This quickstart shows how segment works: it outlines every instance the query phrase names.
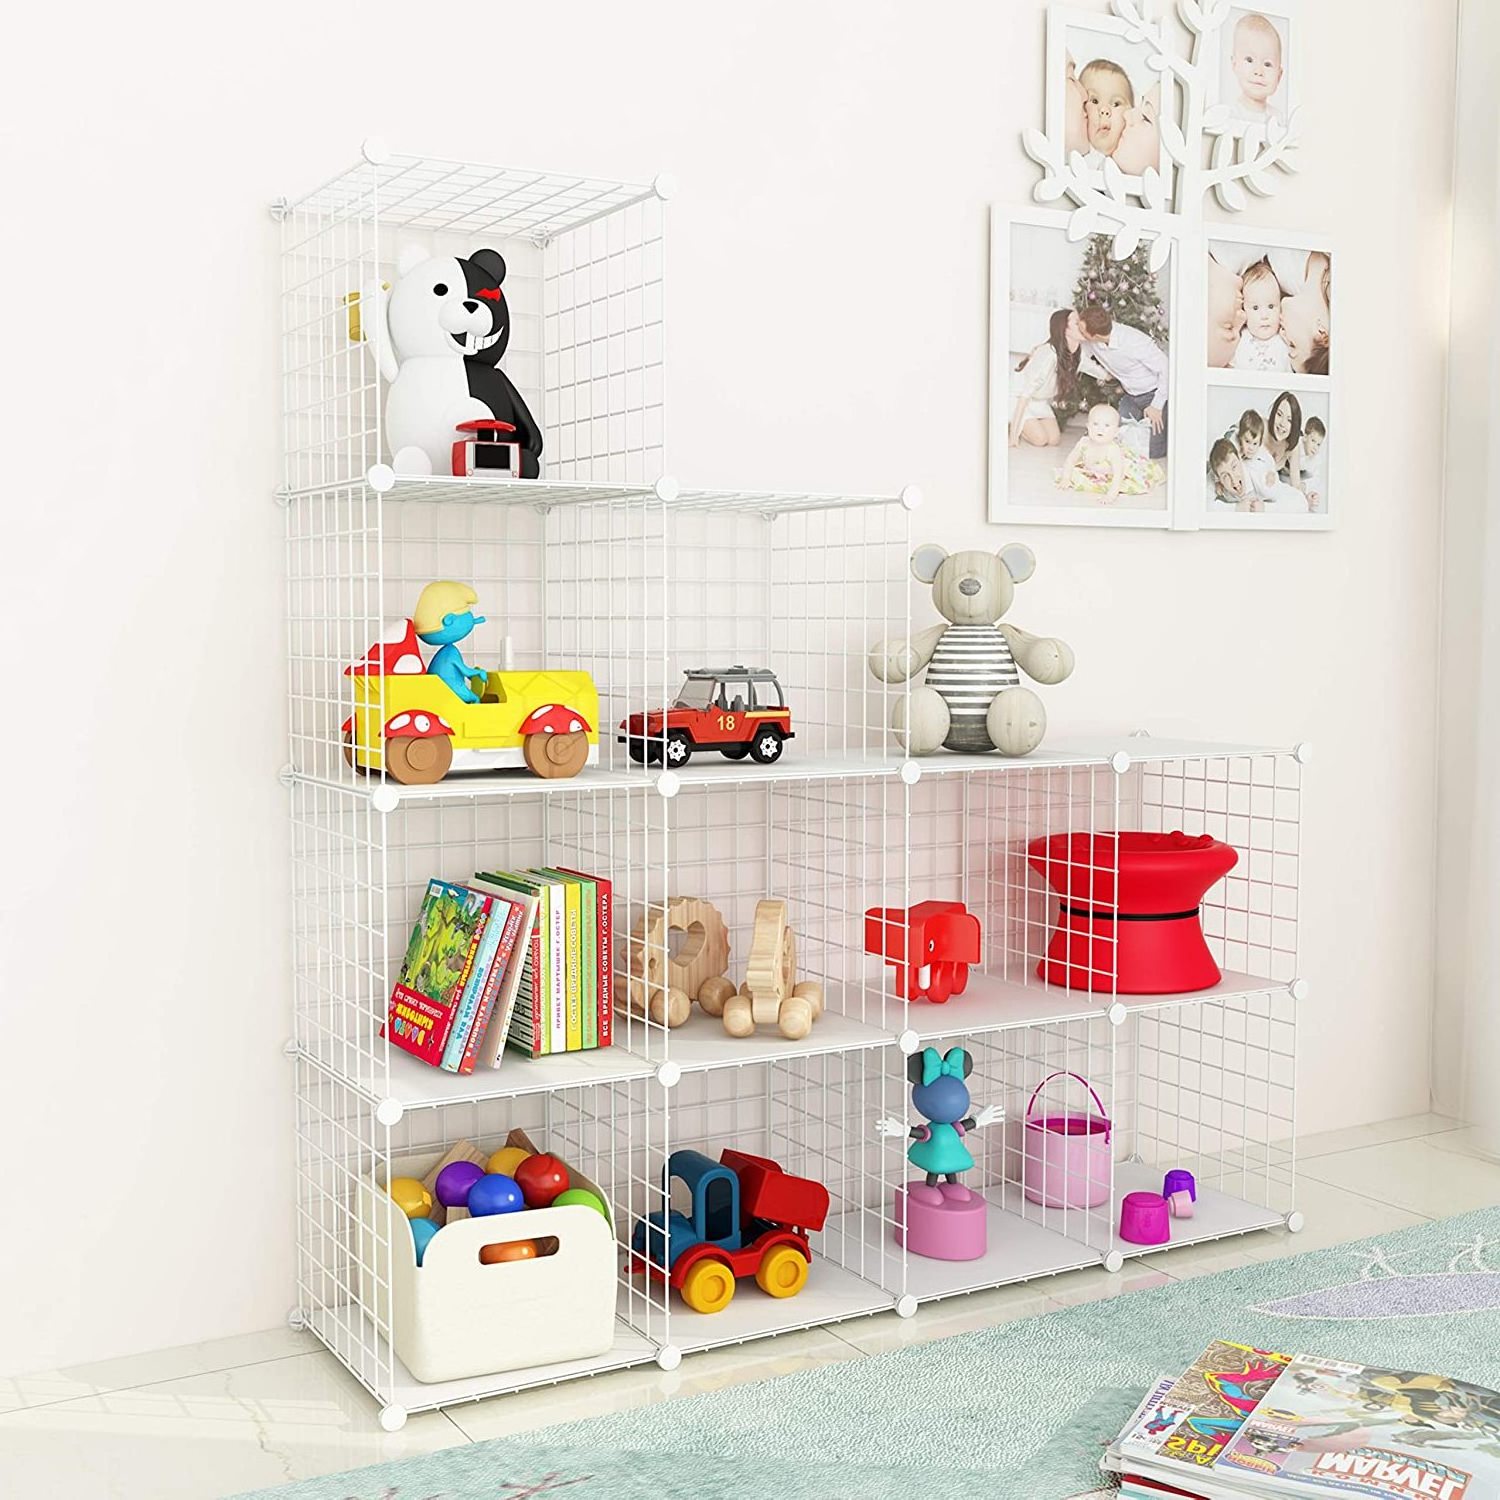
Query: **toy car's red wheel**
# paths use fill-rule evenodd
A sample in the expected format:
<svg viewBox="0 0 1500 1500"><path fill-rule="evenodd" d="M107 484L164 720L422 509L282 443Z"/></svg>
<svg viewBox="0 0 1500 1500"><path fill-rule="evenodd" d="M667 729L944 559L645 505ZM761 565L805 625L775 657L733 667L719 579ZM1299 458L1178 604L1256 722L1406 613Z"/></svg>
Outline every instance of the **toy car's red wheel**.
<svg viewBox="0 0 1500 1500"><path fill-rule="evenodd" d="M720 752L726 758L733 761L741 760L750 754L751 746L747 743L720 746Z"/></svg>
<svg viewBox="0 0 1500 1500"><path fill-rule="evenodd" d="M447 736L434 735L425 737L399 736L386 738L385 743L384 764L391 777L403 785L420 785L433 784L443 779L452 764L452 742Z"/></svg>
<svg viewBox="0 0 1500 1500"><path fill-rule="evenodd" d="M757 763L766 764L773 763L779 759L783 751L784 743L780 730L768 725L757 731L750 745L750 755Z"/></svg>
<svg viewBox="0 0 1500 1500"><path fill-rule="evenodd" d="M535 775L548 779L558 779L576 776L587 763L589 749L587 732L579 731L567 733L534 733L527 736L523 743L523 757L527 766Z"/></svg>
<svg viewBox="0 0 1500 1500"><path fill-rule="evenodd" d="M663 751L665 762L669 767L678 768L685 766L691 758L693 747L686 733L680 730L669 732Z"/></svg>

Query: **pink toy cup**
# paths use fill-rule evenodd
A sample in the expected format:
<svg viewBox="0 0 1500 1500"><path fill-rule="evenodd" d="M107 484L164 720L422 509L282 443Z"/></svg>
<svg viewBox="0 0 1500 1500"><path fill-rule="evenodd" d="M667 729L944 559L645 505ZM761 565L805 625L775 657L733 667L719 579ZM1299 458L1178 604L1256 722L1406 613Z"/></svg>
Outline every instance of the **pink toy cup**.
<svg viewBox="0 0 1500 1500"><path fill-rule="evenodd" d="M1050 1208L1093 1208L1109 1199L1112 1183L1111 1123L1098 1094L1088 1082L1074 1072L1055 1072L1039 1084L1028 1102L1025 1121L1025 1153L1022 1176L1025 1197L1028 1201ZM1098 1113L1064 1113L1035 1117L1032 1112L1042 1091L1057 1078L1072 1078L1082 1084L1098 1107Z"/></svg>
<svg viewBox="0 0 1500 1500"><path fill-rule="evenodd" d="M1119 1237L1136 1245L1158 1245L1168 1243L1170 1236L1170 1228L1168 1204L1160 1194L1137 1190L1126 1195L1122 1201Z"/></svg>

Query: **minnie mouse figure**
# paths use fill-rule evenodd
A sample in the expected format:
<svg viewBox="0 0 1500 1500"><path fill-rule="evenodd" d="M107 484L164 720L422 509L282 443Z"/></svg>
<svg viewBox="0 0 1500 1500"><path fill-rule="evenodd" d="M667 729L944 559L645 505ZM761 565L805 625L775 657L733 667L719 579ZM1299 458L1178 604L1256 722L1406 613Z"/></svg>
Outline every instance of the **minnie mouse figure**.
<svg viewBox="0 0 1500 1500"><path fill-rule="evenodd" d="M876 1132L883 1137L909 1136L908 1160L925 1174L925 1182L910 1182L904 1190L911 1204L932 1207L977 1201L975 1194L958 1182L958 1175L975 1165L963 1138L970 1132L1005 1120L1005 1110L999 1103L987 1106L974 1115L969 1114L971 1099L965 1080L972 1071L974 1062L966 1050L956 1046L943 1055L929 1046L909 1057L907 1071L912 1086L911 1103L929 1122L908 1129L902 1120L889 1116L876 1120Z"/></svg>

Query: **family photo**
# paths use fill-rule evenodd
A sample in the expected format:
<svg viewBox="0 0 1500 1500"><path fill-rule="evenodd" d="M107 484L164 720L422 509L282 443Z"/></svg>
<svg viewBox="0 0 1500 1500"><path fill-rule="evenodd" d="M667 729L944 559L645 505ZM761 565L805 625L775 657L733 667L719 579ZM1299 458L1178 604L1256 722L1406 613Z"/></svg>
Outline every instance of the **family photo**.
<svg viewBox="0 0 1500 1500"><path fill-rule="evenodd" d="M1170 385L1168 274L1150 271L1144 246L1124 262L1111 259L1109 236L1095 236L1070 244L1062 227L1028 223L1009 224L1004 351L997 341L994 401L1004 406L992 416L996 441L1004 441L1008 505L1106 512L1167 512Z"/></svg>
<svg viewBox="0 0 1500 1500"><path fill-rule="evenodd" d="M1210 515L1246 514L1300 520L1329 514L1328 464L1329 398L1326 393L1273 392L1253 387L1211 386L1207 393L1206 507Z"/></svg>
<svg viewBox="0 0 1500 1500"><path fill-rule="evenodd" d="M1331 254L1323 250L1218 238L1209 241L1206 260L1208 328L1206 358L1209 369L1329 376L1330 370L1331 330Z"/></svg>
<svg viewBox="0 0 1500 1500"><path fill-rule="evenodd" d="M1289 110L1290 85L1288 81L1291 21L1285 14L1236 7L1231 9L1220 34L1223 40L1219 81L1219 102L1227 106L1234 125L1241 132L1250 125L1285 124Z"/></svg>
<svg viewBox="0 0 1500 1500"><path fill-rule="evenodd" d="M1149 50L1144 44L1132 42L1111 28L1107 17L1070 18L1061 29L1061 49L1053 39L1054 65L1062 75L1050 80L1049 96L1061 100L1065 149L1099 165L1109 158L1130 178L1137 178L1148 168L1162 169L1162 148L1159 125L1162 107L1162 75L1148 67Z"/></svg>

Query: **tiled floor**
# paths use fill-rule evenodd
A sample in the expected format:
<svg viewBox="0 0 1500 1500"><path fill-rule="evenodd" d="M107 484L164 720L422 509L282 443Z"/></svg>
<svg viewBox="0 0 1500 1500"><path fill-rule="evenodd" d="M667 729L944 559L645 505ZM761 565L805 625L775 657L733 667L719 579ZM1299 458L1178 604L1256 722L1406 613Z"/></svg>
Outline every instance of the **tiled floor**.
<svg viewBox="0 0 1500 1500"><path fill-rule="evenodd" d="M647 1367L415 1417L394 1436L380 1431L369 1396L308 1336L279 1330L0 1383L0 1492L7 1496L45 1495L67 1500L199 1500L493 1437L878 1352L1145 1287L1363 1237L1500 1201L1500 1167L1466 1150L1466 1133L1441 1117L1421 1116L1307 1139L1301 1144L1299 1201L1308 1225L1298 1237L1278 1232L1158 1254L1116 1276L1089 1269L1037 1284L962 1297L925 1308L907 1322L890 1315L689 1357L671 1374Z"/></svg>

